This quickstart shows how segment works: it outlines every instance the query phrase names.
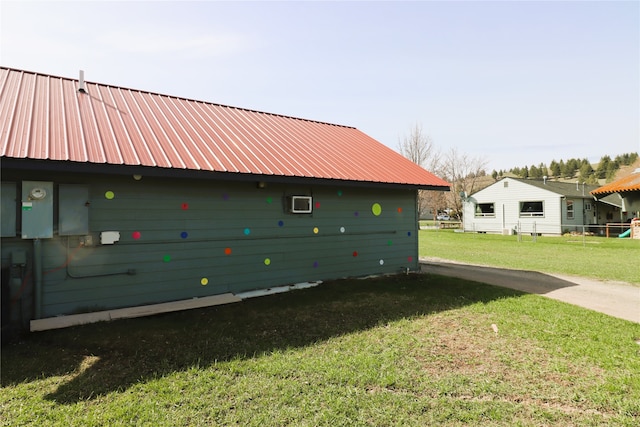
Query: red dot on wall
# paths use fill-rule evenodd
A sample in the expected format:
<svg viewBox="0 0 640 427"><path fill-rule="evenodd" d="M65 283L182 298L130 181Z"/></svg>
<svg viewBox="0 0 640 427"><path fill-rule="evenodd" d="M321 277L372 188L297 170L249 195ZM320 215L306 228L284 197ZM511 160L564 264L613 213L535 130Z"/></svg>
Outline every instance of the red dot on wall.
<svg viewBox="0 0 640 427"><path fill-rule="evenodd" d="M315 204L315 208L317 209L320 208L320 202L316 202Z"/></svg>
<svg viewBox="0 0 640 427"><path fill-rule="evenodd" d="M224 249L224 252L226 255L230 255L232 252L231 248L228 247Z"/></svg>
<svg viewBox="0 0 640 427"><path fill-rule="evenodd" d="M188 203L183 203L181 206L182 210L187 210L189 206L188 207Z"/></svg>
<svg viewBox="0 0 640 427"><path fill-rule="evenodd" d="M358 252L356 251L353 252L353 257L357 257L358 256Z"/></svg>
<svg viewBox="0 0 640 427"><path fill-rule="evenodd" d="M411 256L408 257L408 262L412 262L413 261L413 257Z"/></svg>
<svg viewBox="0 0 640 427"><path fill-rule="evenodd" d="M141 238L141 233L138 231L136 231L132 233L132 238L136 240Z"/></svg>

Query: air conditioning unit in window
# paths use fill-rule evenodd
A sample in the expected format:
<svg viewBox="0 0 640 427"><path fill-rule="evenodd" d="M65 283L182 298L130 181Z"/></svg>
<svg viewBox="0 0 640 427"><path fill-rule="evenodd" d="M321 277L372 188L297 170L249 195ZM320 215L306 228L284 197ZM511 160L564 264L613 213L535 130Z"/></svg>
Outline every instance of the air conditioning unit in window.
<svg viewBox="0 0 640 427"><path fill-rule="evenodd" d="M312 213L312 196L289 196L287 199L287 204L289 212L297 214Z"/></svg>

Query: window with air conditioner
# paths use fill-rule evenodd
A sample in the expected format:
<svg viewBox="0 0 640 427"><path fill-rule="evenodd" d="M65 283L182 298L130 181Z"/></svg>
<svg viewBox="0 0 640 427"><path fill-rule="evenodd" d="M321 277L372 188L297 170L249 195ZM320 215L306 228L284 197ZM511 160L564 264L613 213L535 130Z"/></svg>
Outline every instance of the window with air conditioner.
<svg viewBox="0 0 640 427"><path fill-rule="evenodd" d="M288 212L294 214L307 214L312 213L312 196L289 196L287 199Z"/></svg>

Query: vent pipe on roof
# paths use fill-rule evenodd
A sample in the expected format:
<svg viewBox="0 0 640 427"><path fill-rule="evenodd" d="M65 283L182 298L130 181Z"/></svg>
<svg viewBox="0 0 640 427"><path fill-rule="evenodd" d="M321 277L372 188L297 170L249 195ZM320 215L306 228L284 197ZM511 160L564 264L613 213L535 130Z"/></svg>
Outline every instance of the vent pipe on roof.
<svg viewBox="0 0 640 427"><path fill-rule="evenodd" d="M86 93L87 92L85 83L84 78L84 70L80 70L79 73L79 79L78 88L78 92L82 93Z"/></svg>
<svg viewBox="0 0 640 427"><path fill-rule="evenodd" d="M546 185L547 176L545 176L547 175L543 176L543 184Z"/></svg>

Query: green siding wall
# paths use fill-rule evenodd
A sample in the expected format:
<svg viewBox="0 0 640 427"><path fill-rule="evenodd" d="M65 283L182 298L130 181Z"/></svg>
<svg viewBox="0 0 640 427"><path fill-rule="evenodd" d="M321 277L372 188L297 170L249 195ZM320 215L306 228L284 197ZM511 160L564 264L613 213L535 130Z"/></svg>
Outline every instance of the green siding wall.
<svg viewBox="0 0 640 427"><path fill-rule="evenodd" d="M398 272L407 268L416 269L418 261L417 224L414 190L396 190L324 185L300 186L270 183L260 190L254 182L224 182L144 177L140 180L122 176L87 176L48 177L56 184L86 184L89 190L89 232L93 240L93 246L80 246L81 236L57 236L43 241L44 252L43 317L93 310L123 307L265 288L296 283L345 277ZM288 195L313 195L313 214L288 214L285 201ZM119 231L121 240L112 245L100 245L101 231ZM24 247L25 242L15 238L3 239L3 260L15 246ZM381 208L379 215L374 214L372 206L377 203Z"/></svg>

